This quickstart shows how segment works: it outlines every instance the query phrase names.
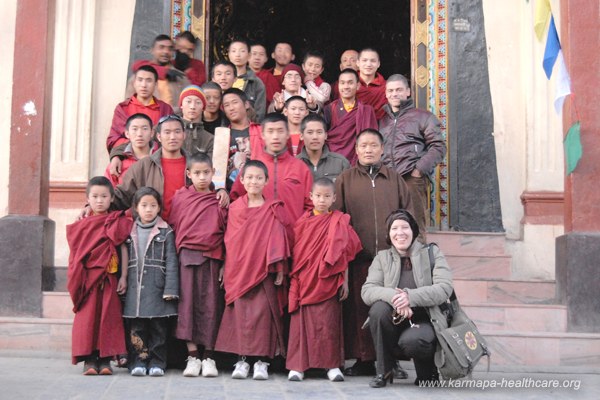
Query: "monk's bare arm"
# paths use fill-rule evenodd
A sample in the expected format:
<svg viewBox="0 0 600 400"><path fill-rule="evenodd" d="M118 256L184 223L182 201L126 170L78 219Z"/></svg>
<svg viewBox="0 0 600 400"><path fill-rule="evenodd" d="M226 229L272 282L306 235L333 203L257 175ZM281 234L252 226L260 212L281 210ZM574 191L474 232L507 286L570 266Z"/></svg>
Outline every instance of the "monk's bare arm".
<svg viewBox="0 0 600 400"><path fill-rule="evenodd" d="M124 243L119 246L120 255L121 259L121 276L118 283L117 290L118 295L124 295L127 290L128 268L128 261L129 263L127 247Z"/></svg>

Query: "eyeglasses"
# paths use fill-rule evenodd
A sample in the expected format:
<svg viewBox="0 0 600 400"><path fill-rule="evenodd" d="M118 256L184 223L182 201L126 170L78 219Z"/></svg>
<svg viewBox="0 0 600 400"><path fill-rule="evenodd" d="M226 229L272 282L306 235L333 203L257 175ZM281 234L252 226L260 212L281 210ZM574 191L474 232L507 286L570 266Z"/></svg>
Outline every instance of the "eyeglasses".
<svg viewBox="0 0 600 400"><path fill-rule="evenodd" d="M160 125L170 120L174 120L180 122L183 126L183 121L181 117L175 114L169 114L171 115L166 115L160 118L157 125Z"/></svg>

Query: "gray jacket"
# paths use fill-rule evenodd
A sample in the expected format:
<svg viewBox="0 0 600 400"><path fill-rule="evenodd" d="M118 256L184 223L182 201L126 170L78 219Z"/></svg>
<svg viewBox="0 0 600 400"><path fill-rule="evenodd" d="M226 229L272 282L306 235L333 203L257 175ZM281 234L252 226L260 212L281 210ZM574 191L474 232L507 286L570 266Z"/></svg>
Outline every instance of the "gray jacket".
<svg viewBox="0 0 600 400"><path fill-rule="evenodd" d="M255 73L249 68L248 68L246 73L238 77L247 81L244 87L244 91L256 114L259 122L264 118L266 111L267 104L266 103L266 90L264 84L261 79L257 77Z"/></svg>
<svg viewBox="0 0 600 400"><path fill-rule="evenodd" d="M440 321L446 328L446 318L438 306L448 300L453 291L451 271L445 258L440 249L436 245L433 249L435 264L432 277L429 260L428 249L418 241L415 241L409 250L412 267L412 271L417 289L404 289L407 291L411 307L426 307L431 318ZM401 273L401 258L395 247L380 251L375 258L369 268L367 279L362 287L361 296L365 304L370 306L377 301L384 301L392 305L392 297L397 293L396 289Z"/></svg>
<svg viewBox="0 0 600 400"><path fill-rule="evenodd" d="M130 237L126 242L128 248L129 260L128 264L127 291L123 312L123 317L136 318L148 318L172 316L177 315L178 301L167 301L162 298L166 296L179 296L179 269L175 243L174 232L166 222L160 218L151 231L148 240L147 248L141 268L138 267L137 241L137 230L135 224Z"/></svg>
<svg viewBox="0 0 600 400"><path fill-rule="evenodd" d="M343 155L329 151L328 146L324 145L323 152L317 166L314 166L309 158L305 147L302 148L301 153L295 156L305 162L313 174L313 181L323 177L328 178L335 182L336 178L345 170L350 168L350 165L348 161Z"/></svg>

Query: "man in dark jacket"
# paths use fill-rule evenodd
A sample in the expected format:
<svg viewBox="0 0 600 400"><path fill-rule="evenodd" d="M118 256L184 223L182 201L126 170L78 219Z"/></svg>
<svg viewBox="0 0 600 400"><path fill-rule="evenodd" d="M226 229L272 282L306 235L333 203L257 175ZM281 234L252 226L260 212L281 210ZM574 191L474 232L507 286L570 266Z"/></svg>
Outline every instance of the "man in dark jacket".
<svg viewBox="0 0 600 400"><path fill-rule="evenodd" d="M442 161L446 152L446 144L441 134L439 121L431 112L415 108L413 101L410 97L410 88L407 80L403 75L395 74L388 78L386 85L386 97L389 103L384 106L385 114L379 121L379 129L384 138L384 150L383 163L394 170L403 177L407 184L415 207L414 217L419 225L419 239L425 243L428 223L428 200L429 185L428 175L431 174L436 165Z"/></svg>
<svg viewBox="0 0 600 400"><path fill-rule="evenodd" d="M407 185L399 174L393 169L381 164L383 153L383 136L375 129L364 129L356 138L357 165L344 171L336 180L336 199L334 208L350 215L352 225L360 239L363 249L348 267L350 295L343 305L343 312L345 355L347 359L357 358L356 365L345 370L345 375L374 375L374 364L375 356L372 339L368 329L361 329L368 316L369 309L361 299L360 292L368 274L368 270L377 252L388 248L386 241L386 218L392 211L402 208L413 212L413 205Z"/></svg>

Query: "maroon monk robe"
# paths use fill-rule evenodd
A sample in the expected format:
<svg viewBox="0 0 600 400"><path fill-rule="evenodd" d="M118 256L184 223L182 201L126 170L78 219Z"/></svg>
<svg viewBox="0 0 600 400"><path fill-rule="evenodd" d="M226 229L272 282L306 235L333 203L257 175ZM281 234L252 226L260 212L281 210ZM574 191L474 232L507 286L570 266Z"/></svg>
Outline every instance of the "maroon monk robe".
<svg viewBox="0 0 600 400"><path fill-rule="evenodd" d="M126 353L122 316L121 302L116 292L117 280L115 273L108 273L109 264L116 261L117 254L116 247L125 241L131 231L133 220L120 211L107 214L93 215L67 226L67 239L70 250L67 287L74 305L75 314L72 331L72 361L75 365L82 357L87 356L98 350L101 358Z"/></svg>
<svg viewBox="0 0 600 400"><path fill-rule="evenodd" d="M380 73L376 73L375 79L367 85L362 79L359 79L359 87L356 96L362 102L373 107L377 120L383 117L385 114L383 107L387 102L385 91L386 91L386 81Z"/></svg>
<svg viewBox="0 0 600 400"><path fill-rule="evenodd" d="M226 306L216 343L215 349L240 355L251 355L273 357L278 354L285 354L282 319L284 303L282 295L284 285L275 287L272 273L280 271L286 273L286 264L290 254L290 247L285 226L285 217L282 201L266 201L262 206L249 208L247 194L231 203L225 241L227 253L225 264L224 278Z"/></svg>
<svg viewBox="0 0 600 400"><path fill-rule="evenodd" d="M298 220L295 226L294 262L291 273L291 283L289 299L289 309L291 314L290 331L286 369L304 371L310 368L336 368L342 366L344 361L342 323L342 309L337 294L344 281L344 275L349 263L362 248L359 238L350 225L349 215L336 211L322 215L315 215L310 210Z"/></svg>
<svg viewBox="0 0 600 400"><path fill-rule="evenodd" d="M357 160L357 156L355 151L356 137L362 130L369 128L374 129L378 129L377 121L372 107L357 100L355 106L350 112L346 112L342 100L338 99L330 103L328 112L331 117L330 126L327 135L327 143L330 151L341 154L348 159L351 165L355 165Z"/></svg>
<svg viewBox="0 0 600 400"><path fill-rule="evenodd" d="M227 213L227 209L221 208L214 192L206 193L198 193L193 186L178 190L173 198L170 222L175 232L176 245L180 261L180 296L178 306L178 317L175 337L203 346L209 350L213 350L224 307L224 297L218 278L224 255L224 237Z"/></svg>
<svg viewBox="0 0 600 400"><path fill-rule="evenodd" d="M280 92L282 89L281 84L272 74L272 73L265 69L261 69L260 71L255 73L261 80L265 86L266 92L267 107L272 101L274 94Z"/></svg>

